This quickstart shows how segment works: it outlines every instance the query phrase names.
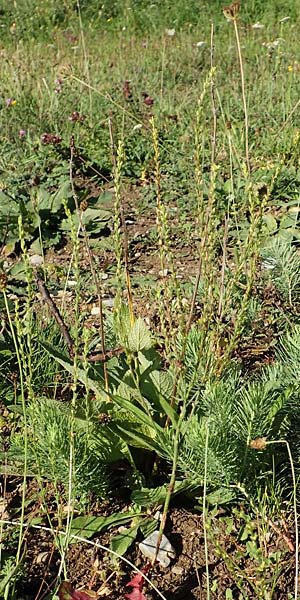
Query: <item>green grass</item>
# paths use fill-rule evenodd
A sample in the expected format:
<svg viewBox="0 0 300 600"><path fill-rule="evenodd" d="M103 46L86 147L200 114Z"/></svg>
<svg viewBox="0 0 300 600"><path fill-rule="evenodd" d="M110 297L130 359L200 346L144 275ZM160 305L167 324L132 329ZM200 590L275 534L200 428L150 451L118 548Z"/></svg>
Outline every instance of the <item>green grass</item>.
<svg viewBox="0 0 300 600"><path fill-rule="evenodd" d="M242 61L241 73L234 24L223 17L221 2L152 2L102 2L53 2L4 4L1 10L0 203L2 318L0 383L5 410L1 425L9 430L2 454L8 474L18 474L25 481L18 516L21 522L18 539L6 537L2 598L17 598L17 577L13 555L22 567L23 525L27 518L25 486L28 476L36 478L40 496L39 523L66 529L66 543L54 538L61 557L59 574L67 578L66 551L72 530L73 508L84 514L97 501L112 500L117 487L135 513L163 506L162 533L172 497L183 492L203 511L206 551L207 597L213 598L221 582L209 581L208 542L213 544L242 598L271 598L281 576L280 561L286 560L287 548L269 554L264 543L285 508L293 521L291 529L298 538L296 494L299 474L299 253L299 133L298 128L300 77L298 46L299 15L294 2L244 2L237 25ZM73 338L72 353L68 351L61 325L58 329L48 300L46 308L36 298L37 271L51 291L67 289L70 278L76 285L69 307L64 299L60 310ZM142 275L131 263L136 240L144 257L150 243L156 267L149 255ZM147 223L146 234L124 236L124 219L133 215L137 226ZM88 327L88 305L92 299L101 309L98 327ZM125 533L112 542L112 548L122 555L130 545ZM118 350L107 362L91 360L93 350L104 350ZM225 526L239 548L233 559L223 540ZM116 298L113 314L100 307L104 292ZM153 318L150 331L137 316L140 310L145 317L145 305ZM45 260L38 270L31 263L31 254L41 254ZM134 538L144 521L130 522ZM185 258L193 257L193 266L185 271ZM297 568L295 587L287 590L297 600ZM51 503L42 487L51 484ZM252 564L243 577L242 566L245 560ZM223 503L227 512L223 521L218 510ZM245 126L244 91L249 129ZM57 262L62 248L65 253L62 264ZM124 464L122 474L111 465ZM274 578L266 576L274 566Z"/></svg>

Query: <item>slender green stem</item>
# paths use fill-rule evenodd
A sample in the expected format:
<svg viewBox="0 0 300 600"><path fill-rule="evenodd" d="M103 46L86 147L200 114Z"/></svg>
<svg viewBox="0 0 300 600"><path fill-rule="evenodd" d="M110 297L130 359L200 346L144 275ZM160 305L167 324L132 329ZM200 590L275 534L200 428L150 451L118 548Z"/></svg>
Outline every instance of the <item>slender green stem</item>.
<svg viewBox="0 0 300 600"><path fill-rule="evenodd" d="M172 468L170 480L165 500L161 522L157 541L156 548L155 556L153 560L153 564L156 560L160 547L166 523L169 507L173 491L175 486L177 469L179 450L180 439L181 433L181 425L184 419L185 411L183 406L177 425L175 432L174 441L173 453Z"/></svg>
<svg viewBox="0 0 300 600"><path fill-rule="evenodd" d="M206 503L207 481L207 470L208 456L209 434L209 423L207 423L206 431L205 450L204 476L203 495L203 510L202 514L203 528L204 543L205 557L206 581L207 589L207 600L210 600L210 589L209 568L208 545L207 540L206 517Z"/></svg>
<svg viewBox="0 0 300 600"><path fill-rule="evenodd" d="M299 578L299 530L298 525L297 502L297 493L296 480L293 459L291 451L290 446L287 440L282 439L280 440L275 440L265 443L268 444L284 444L286 445L290 463L291 467L291 471L293 484L293 506L295 526L295 581L294 596L294 600L298 600Z"/></svg>
<svg viewBox="0 0 300 600"><path fill-rule="evenodd" d="M20 559L23 537L25 507L27 472L28 441L28 439L25 394L25 384L21 356L19 350L19 346L16 335L10 312L7 295L5 290L2 290L5 306L12 337L16 353L20 379L20 383L21 401L24 424L23 436L24 442L24 466L23 479L22 492L21 513L19 526L20 528L16 558L16 563L17 565Z"/></svg>
<svg viewBox="0 0 300 600"><path fill-rule="evenodd" d="M245 87L244 70L239 35L237 23L237 18L233 19L233 20L236 39L237 49L239 61L241 81L242 97L244 114L245 134L245 155L248 174L250 176L250 172L249 147L249 132L248 113L246 96Z"/></svg>

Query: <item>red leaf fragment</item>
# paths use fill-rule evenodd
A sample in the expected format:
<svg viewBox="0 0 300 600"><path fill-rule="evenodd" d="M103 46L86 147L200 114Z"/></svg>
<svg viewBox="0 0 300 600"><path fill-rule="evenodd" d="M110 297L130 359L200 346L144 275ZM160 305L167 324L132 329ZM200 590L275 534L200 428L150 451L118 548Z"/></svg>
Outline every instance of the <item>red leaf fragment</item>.
<svg viewBox="0 0 300 600"><path fill-rule="evenodd" d="M137 588L134 588L131 593L125 594L125 599L128 600L146 600L146 598L142 591Z"/></svg>
<svg viewBox="0 0 300 600"><path fill-rule="evenodd" d="M144 583L144 578L142 574L138 573L137 573L130 582L127 583L126 586L130 586L134 588L138 588L141 589Z"/></svg>
<svg viewBox="0 0 300 600"><path fill-rule="evenodd" d="M129 593L124 596L126 600L146 600L146 598L142 591L143 586L145 580L142 573L146 574L150 568L150 564L142 569L141 568L141 573L137 573L126 585L126 587L129 586L133 588L133 590Z"/></svg>
<svg viewBox="0 0 300 600"><path fill-rule="evenodd" d="M58 592L59 600L90 600L93 598L95 598L95 594L93 592L89 593L89 592L75 590L72 586L70 582L66 581L63 581L60 585Z"/></svg>

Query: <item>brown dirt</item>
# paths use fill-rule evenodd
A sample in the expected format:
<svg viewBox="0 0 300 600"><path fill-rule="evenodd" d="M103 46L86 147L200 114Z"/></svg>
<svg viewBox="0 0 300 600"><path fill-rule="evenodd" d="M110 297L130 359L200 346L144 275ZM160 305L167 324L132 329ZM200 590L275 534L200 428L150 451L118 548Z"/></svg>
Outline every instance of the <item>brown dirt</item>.
<svg viewBox="0 0 300 600"><path fill-rule="evenodd" d="M148 576L153 583L168 600L203 600L207 598L206 583L205 550L202 514L193 508L174 505L170 511L165 532L176 553L176 557L167 569L157 565L150 569ZM208 565L212 600L220 600L225 598L226 590L232 590L232 598L246 598L254 600L258 597L251 582L260 581L263 574L256 570L255 562L245 550L246 546L239 539L238 533L240 526L238 519L231 533L227 533L223 510L214 515L208 539ZM66 561L68 577L75 589L91 590L97 594L97 598L106 598L110 600L122 600L130 590L126 585L132 578L134 571L127 563L114 561L109 553L85 543L71 543L66 556ZM47 531L29 528L26 532L23 544L24 556L22 567L22 577L18 586L21 600L42 600L55 588L61 560L61 555L52 534ZM288 591L293 590L293 553L289 552L286 543L281 535L273 530L265 549L266 561L270 553L281 550L283 559L280 564L281 574L270 600L286 600ZM9 479L6 483L6 497L4 518L13 518L21 503L21 480ZM26 521L40 516L41 524L49 525L42 516L41 494L36 483L32 480L28 485L27 498ZM124 556L140 569L146 566L146 560L139 550L137 542L141 541L141 535ZM48 483L44 490L46 496L49 516L57 528L55 502L52 486ZM101 505L95 505L92 514L99 516L126 509L126 505L112 505L106 502ZM93 540L109 548L111 537L117 532L113 530L94 536ZM146 600L158 600L158 594L146 583L143 589ZM16 535L11 538L7 532L3 537L4 547L16 545ZM237 585L238 573L242 573L244 579L242 584L245 595L241 596ZM226 558L220 554L220 548L226 549ZM266 580L271 579L272 572L266 571ZM218 582L215 590L213 582Z"/></svg>

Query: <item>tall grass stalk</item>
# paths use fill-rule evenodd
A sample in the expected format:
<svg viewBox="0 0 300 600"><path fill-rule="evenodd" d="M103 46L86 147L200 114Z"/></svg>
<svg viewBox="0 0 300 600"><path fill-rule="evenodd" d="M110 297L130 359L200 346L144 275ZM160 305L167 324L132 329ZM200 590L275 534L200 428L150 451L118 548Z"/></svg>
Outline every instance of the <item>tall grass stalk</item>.
<svg viewBox="0 0 300 600"><path fill-rule="evenodd" d="M93 105L92 90L90 84L90 75L89 62L87 50L85 40L84 29L82 20L81 11L80 0L76 0L76 3L78 15L81 42L82 46L84 62L84 74L87 79L89 94L90 123L91 127L93 123Z"/></svg>
<svg viewBox="0 0 300 600"><path fill-rule="evenodd" d="M94 261L85 225L83 221L83 213L86 207L84 200L79 206L77 194L75 188L73 177L74 144L74 140L71 138L70 149L70 153L69 174L72 193L75 204L79 222L88 256L89 264L93 280L96 290L98 302L99 315L100 327L101 349L104 359L106 351L103 309L102 292L100 281L94 266ZM108 391L108 379L107 366L105 360L103 362L103 367L105 390Z"/></svg>
<svg viewBox="0 0 300 600"><path fill-rule="evenodd" d="M204 540L205 562L206 579L207 591L207 600L210 600L210 586L209 563L208 549L207 530L206 513L207 509L206 505L207 499L206 500L207 490L207 467L208 459L209 437L209 420L206 425L205 451L204 477L203 488L203 509L202 513L203 531Z"/></svg>
<svg viewBox="0 0 300 600"><path fill-rule="evenodd" d="M73 254L74 274L77 285L75 291L74 316L74 323L73 338L74 342L73 363L73 368L72 397L70 407L69 458L68 496L67 513L65 529L66 534L65 541L61 551L61 558L58 575L59 577L64 570L66 576L66 568L65 559L68 546L72 520L73 510L72 504L73 494L73 486L74 472L76 467L75 462L74 442L75 430L75 412L77 407L78 397L77 384L78 386L78 366L80 333L80 289L79 285L80 279L80 269L79 264L80 244L77 230L71 215L69 209L65 207L66 213L70 223L71 234L71 238L73 249Z"/></svg>
<svg viewBox="0 0 300 600"><path fill-rule="evenodd" d="M155 555L153 561L153 565L156 560L160 547L167 519L170 504L176 481L180 443L182 432L182 427L186 412L186 407L185 402L181 409L180 415L178 420L174 434L173 450L172 465L171 475L169 483L163 508L162 516L156 546L156 550Z"/></svg>
<svg viewBox="0 0 300 600"><path fill-rule="evenodd" d="M23 479L22 488L21 509L20 522L18 525L20 529L19 532L18 545L16 555L16 564L18 564L20 559L21 551L23 540L23 535L25 527L24 521L25 511L25 501L26 493L27 471L28 445L28 431L26 407L25 392L25 381L19 342L11 315L9 305L7 294L5 289L2 289L5 307L15 350L20 380L20 395L22 411L23 425L24 453L24 460ZM16 305L16 311L18 310Z"/></svg>
<svg viewBox="0 0 300 600"><path fill-rule="evenodd" d="M237 21L238 23L239 6L236 10L232 4L232 12L230 18L233 23L236 41L237 51L238 56L240 73L241 81L241 87L242 97L244 116L244 124L245 146L245 157L248 176L250 176L251 171L249 153L249 134L248 111L245 86L244 67L242 56L240 41L238 26Z"/></svg>
<svg viewBox="0 0 300 600"><path fill-rule="evenodd" d="M15 301L15 313L13 321L10 311L5 285L2 286L2 292L9 325L16 355L17 362L20 380L20 394L22 411L23 427L24 448L23 479L22 483L21 506L20 526L16 556L16 566L20 561L21 553L24 536L24 526L26 490L27 483L28 435L27 413L26 402L33 399L32 380L32 358L33 354L32 341L32 333L33 329L32 316L32 270L29 264L25 241L22 217L18 217L19 237L26 275L27 291L25 303L21 310L19 300Z"/></svg>
<svg viewBox="0 0 300 600"><path fill-rule="evenodd" d="M114 175L115 191L114 220L115 244L115 253L118 254L118 276L117 280L119 283L117 292L120 293L122 288L121 281L121 261L123 255L124 259L124 265L127 295L131 323L132 325L134 321L133 306L133 302L130 275L129 266L129 253L127 229L121 191L121 180L123 165L125 159L123 142L119 142L117 153L116 157L115 144L111 117L109 117L108 122L113 170ZM123 243L122 245L121 237L120 222L122 226L123 239Z"/></svg>
<svg viewBox="0 0 300 600"><path fill-rule="evenodd" d="M114 191L115 195L114 208L114 228L113 232L114 248L116 263L116 286L117 284L115 303L115 315L117 323L121 324L122 295L123 291L123 272L125 272L125 282L127 293L127 298L131 325L134 321L133 303L129 267L127 230L125 221L121 187L122 179L122 174L125 156L124 142L120 139L117 148L117 155L114 161L115 165L114 170ZM122 328L119 328L120 333Z"/></svg>
<svg viewBox="0 0 300 600"><path fill-rule="evenodd" d="M203 259L202 250L205 243L203 237L205 210L203 194L202 152L203 138L205 129L204 126L204 112L203 108L204 100L209 89L213 89L212 81L214 77L216 69L213 67L210 71L204 83L202 91L198 101L198 105L196 115L196 122L194 134L194 142L195 146L194 153L194 161L195 183L197 202L197 225L199 232L200 243L199 246L199 257L195 283L194 284L188 320L187 321L186 332L187 334L191 326L194 314L195 306L201 278L202 277Z"/></svg>
<svg viewBox="0 0 300 600"><path fill-rule="evenodd" d="M294 514L295 534L295 581L294 596L294 600L298 600L299 582L299 530L298 523L297 500L297 488L293 457L291 451L290 446L287 440L282 439L278 440L267 441L266 445L280 444L284 444L286 446L289 458L291 469L292 478L293 484L293 510Z"/></svg>
<svg viewBox="0 0 300 600"><path fill-rule="evenodd" d="M159 142L158 133L154 118L151 118L152 139L154 155L154 174L156 197L156 221L160 264L161 286L158 287L157 298L161 329L167 356L176 355L176 349L173 343L175 331L183 331L185 327L185 313L182 300L182 294L176 274L171 248L171 236L167 210L163 200L163 196L161 186L161 172Z"/></svg>

